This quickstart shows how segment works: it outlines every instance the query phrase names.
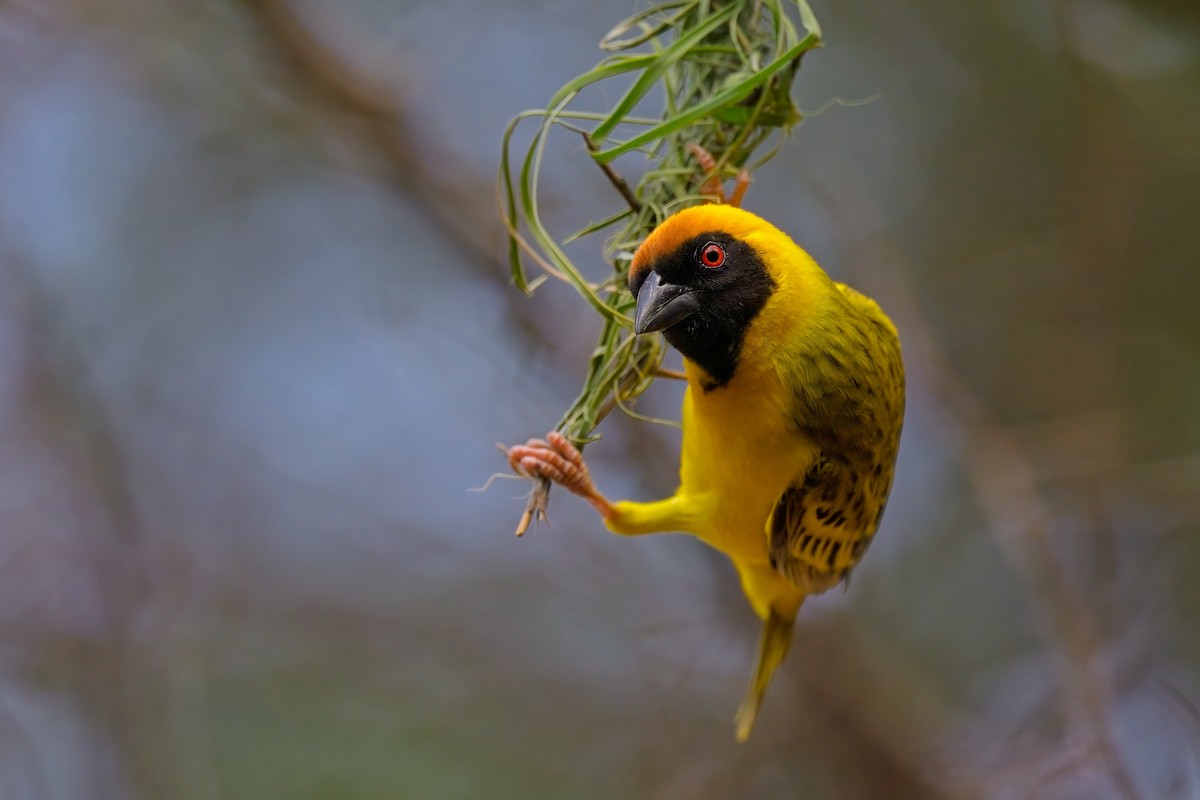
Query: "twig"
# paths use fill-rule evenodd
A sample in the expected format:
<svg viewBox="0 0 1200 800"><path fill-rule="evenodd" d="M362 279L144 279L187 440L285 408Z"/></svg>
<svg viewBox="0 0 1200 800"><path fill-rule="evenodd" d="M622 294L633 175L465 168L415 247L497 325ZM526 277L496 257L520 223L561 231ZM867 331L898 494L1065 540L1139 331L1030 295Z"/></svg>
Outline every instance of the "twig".
<svg viewBox="0 0 1200 800"><path fill-rule="evenodd" d="M634 213L642 211L642 205L623 177L621 177L609 163L596 162L601 170L626 201ZM590 153L597 153L600 149L594 142L590 134L585 130L580 132Z"/></svg>
<svg viewBox="0 0 1200 800"><path fill-rule="evenodd" d="M533 522L548 522L547 509L549 492L552 485L550 481L543 477L533 478L533 487L528 498L526 506L518 522L515 532L517 538L523 537Z"/></svg>

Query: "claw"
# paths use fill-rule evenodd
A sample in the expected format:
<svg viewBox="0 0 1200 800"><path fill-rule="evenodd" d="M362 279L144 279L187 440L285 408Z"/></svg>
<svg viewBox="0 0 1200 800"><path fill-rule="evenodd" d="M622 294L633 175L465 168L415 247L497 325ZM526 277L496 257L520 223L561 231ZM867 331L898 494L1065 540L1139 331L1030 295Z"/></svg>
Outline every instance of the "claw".
<svg viewBox="0 0 1200 800"><path fill-rule="evenodd" d="M507 452L510 467L518 474L530 478L541 477L558 484L589 501L606 519L613 513L612 506L595 487L580 451L561 433L552 430L545 439L533 438L523 445L512 446Z"/></svg>
<svg viewBox="0 0 1200 800"><path fill-rule="evenodd" d="M725 193L723 183L719 175L717 162L713 155L697 143L689 143L688 148L696 158L703 175L707 176L699 188L698 193L702 195L716 197L718 202L739 208L743 198L751 182L751 177L749 172L743 168L738 174L732 194L727 197Z"/></svg>

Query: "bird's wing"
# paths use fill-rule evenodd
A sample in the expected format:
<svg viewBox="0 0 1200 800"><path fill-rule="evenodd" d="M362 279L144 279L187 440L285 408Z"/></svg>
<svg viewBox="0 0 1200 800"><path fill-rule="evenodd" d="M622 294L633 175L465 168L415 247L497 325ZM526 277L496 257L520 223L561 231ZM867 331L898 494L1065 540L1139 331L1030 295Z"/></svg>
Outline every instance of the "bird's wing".
<svg viewBox="0 0 1200 800"><path fill-rule="evenodd" d="M782 494L768 523L769 551L773 567L796 585L813 594L823 592L844 580L859 561L869 545L882 517L891 476L889 467L885 483L871 472L864 476L844 461L822 457Z"/></svg>
<svg viewBox="0 0 1200 800"><path fill-rule="evenodd" d="M819 352L803 355L803 368L797 370L793 391L792 419L799 433L816 445L820 456L811 464L798 465L797 475L779 499L767 525L770 558L776 570L809 593L820 593L840 583L858 563L879 526L890 490L899 443L904 403L903 369L896 332L873 301L839 284L846 302L838 331L825 337L830 344Z"/></svg>

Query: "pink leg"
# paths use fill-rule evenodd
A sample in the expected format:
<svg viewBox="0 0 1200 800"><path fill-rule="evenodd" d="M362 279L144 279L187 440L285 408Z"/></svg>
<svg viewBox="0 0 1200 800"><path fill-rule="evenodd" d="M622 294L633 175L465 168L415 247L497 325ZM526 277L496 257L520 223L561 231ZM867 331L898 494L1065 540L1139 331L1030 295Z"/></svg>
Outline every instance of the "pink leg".
<svg viewBox="0 0 1200 800"><path fill-rule="evenodd" d="M731 207L740 208L742 200L752 181L750 174L747 169L742 169L739 173L736 180L732 194L727 202Z"/></svg>
<svg viewBox="0 0 1200 800"><path fill-rule="evenodd" d="M738 174L732 194L727 197L725 193L723 183L717 171L717 162L713 155L696 143L689 143L688 148L696 158L703 175L707 176L697 192L702 195L716 197L718 202L739 208L743 198L751 182L750 173L744 169Z"/></svg>
<svg viewBox="0 0 1200 800"><path fill-rule="evenodd" d="M554 482L585 499L606 519L611 519L615 513L612 504L596 489L580 452L566 437L556 431L551 431L544 439L532 438L524 445L516 445L508 449L509 464L516 473L529 477L543 477Z"/></svg>

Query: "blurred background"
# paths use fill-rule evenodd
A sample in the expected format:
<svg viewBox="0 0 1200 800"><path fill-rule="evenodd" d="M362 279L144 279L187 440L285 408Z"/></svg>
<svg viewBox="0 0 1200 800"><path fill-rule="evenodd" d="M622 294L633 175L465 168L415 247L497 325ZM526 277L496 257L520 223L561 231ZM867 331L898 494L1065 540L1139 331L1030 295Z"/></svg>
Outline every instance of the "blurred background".
<svg viewBox="0 0 1200 800"><path fill-rule="evenodd" d="M880 536L849 587L809 603L751 742L735 746L731 728L759 629L724 558L686 537L613 538L582 502L554 493L551 529L513 539L527 484L500 480L473 494L505 461L493 446L547 431L574 397L600 322L565 285L547 285L529 300L509 286L493 187L503 125L601 57L595 44L635 3L453 0L241 0L10 0L0 3L0 800L283 798L1200 798L1200 67L1200 7L1189 0L982 0L972 3L852 4L813 0L828 46L805 57L796 96L811 114L752 187L746 205L791 233L827 270L878 298L900 326L910 373L909 411L894 496ZM614 415L588 457L609 496L653 499L673 489L679 432ZM576 140L561 136L543 168L543 199L564 234L621 206ZM662 383L641 400L639 411L673 417L682 387ZM573 252L600 276L597 240Z"/></svg>

